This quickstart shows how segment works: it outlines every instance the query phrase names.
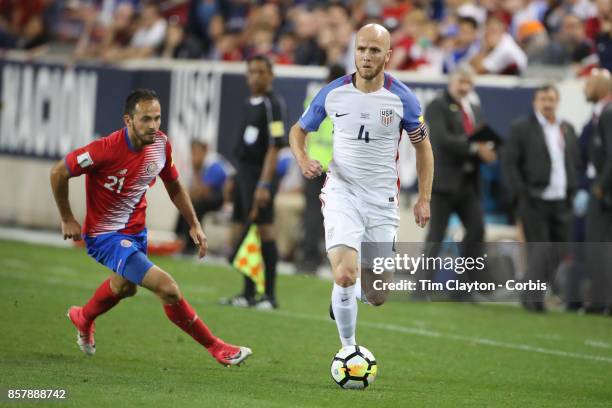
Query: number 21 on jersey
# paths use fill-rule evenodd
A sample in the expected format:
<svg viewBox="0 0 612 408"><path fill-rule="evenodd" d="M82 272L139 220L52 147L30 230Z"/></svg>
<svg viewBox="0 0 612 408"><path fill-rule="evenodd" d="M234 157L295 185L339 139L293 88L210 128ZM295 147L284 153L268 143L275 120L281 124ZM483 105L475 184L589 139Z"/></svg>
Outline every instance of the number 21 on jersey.
<svg viewBox="0 0 612 408"><path fill-rule="evenodd" d="M111 191L115 192L119 194L121 192L125 178L126 177L117 178L119 177L113 176L107 176L108 182L104 184L104 187ZM115 190L115 187L118 183L118 186Z"/></svg>

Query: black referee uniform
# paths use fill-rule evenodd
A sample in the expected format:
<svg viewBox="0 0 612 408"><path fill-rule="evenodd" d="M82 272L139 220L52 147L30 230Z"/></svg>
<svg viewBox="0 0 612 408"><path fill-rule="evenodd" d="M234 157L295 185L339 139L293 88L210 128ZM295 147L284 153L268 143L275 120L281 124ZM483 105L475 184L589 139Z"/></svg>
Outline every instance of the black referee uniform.
<svg viewBox="0 0 612 408"><path fill-rule="evenodd" d="M285 132L286 114L285 104L281 97L272 92L267 92L262 96L250 97L245 100L243 111L243 117L235 152L236 158L238 162L234 193L234 205L232 221L246 225L249 221L249 216L254 204L254 194L260 180L266 155L270 146L280 148L286 145L286 136ZM275 299L274 291L278 256L275 240L262 242L262 253L265 265L265 291L267 299ZM259 209L258 214L254 222L259 225L274 224L274 199L278 186L278 180L275 176L269 185L264 186L270 190L271 198L266 206ZM244 295L249 300L254 299L255 293L255 286L252 280L246 277Z"/></svg>
<svg viewBox="0 0 612 408"><path fill-rule="evenodd" d="M264 160L270 145L280 148L286 146L285 123L286 116L284 102L281 97L270 92L263 96L246 98L243 110L244 114L240 129L239 136L235 152L238 163L234 201L233 221L247 224L249 214L253 206L253 197L263 169ZM259 210L258 216L255 221L258 224L272 224L274 220L274 208L273 201L278 185L278 181L275 177L270 188L272 197L267 206Z"/></svg>

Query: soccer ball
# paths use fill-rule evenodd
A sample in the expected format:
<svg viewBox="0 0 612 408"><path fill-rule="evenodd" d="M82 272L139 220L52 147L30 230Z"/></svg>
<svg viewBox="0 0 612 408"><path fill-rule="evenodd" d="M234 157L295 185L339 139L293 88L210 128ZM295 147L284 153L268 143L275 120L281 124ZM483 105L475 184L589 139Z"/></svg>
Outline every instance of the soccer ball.
<svg viewBox="0 0 612 408"><path fill-rule="evenodd" d="M334 381L341 387L345 389L363 389L369 386L375 381L378 367L374 356L367 348L357 345L342 347L334 357L331 364L331 374Z"/></svg>

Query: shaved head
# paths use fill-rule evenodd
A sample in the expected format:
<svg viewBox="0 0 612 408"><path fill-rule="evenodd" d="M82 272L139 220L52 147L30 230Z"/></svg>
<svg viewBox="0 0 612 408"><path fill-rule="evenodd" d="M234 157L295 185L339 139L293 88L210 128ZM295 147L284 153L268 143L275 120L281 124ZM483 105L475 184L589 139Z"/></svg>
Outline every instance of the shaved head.
<svg viewBox="0 0 612 408"><path fill-rule="evenodd" d="M588 102L597 102L602 99L608 97L612 92L612 78L610 72L605 69L593 69L587 80L585 87L585 95Z"/></svg>
<svg viewBox="0 0 612 408"><path fill-rule="evenodd" d="M390 50L390 34L386 28L379 24L372 23L364 26L357 32L356 41L358 42L361 36L369 40L377 42L383 47L385 51Z"/></svg>
<svg viewBox="0 0 612 408"><path fill-rule="evenodd" d="M390 34L384 27L378 24L367 24L357 32L355 44L355 63L358 75L366 81L380 81L384 74L383 71L386 64L389 60L391 54L390 45Z"/></svg>

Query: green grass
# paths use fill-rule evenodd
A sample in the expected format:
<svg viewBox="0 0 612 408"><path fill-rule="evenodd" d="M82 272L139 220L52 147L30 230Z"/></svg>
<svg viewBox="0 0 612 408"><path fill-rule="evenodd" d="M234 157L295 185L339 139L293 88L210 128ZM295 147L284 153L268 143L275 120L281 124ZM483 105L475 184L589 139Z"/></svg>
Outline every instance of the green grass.
<svg viewBox="0 0 612 408"><path fill-rule="evenodd" d="M358 341L373 351L379 362L379 375L375 384L365 391L345 391L334 385L329 374L329 363L339 344L335 326L327 317L330 282L299 276L279 276L278 289L282 310L271 312L218 307L217 298L236 293L242 279L230 269L159 257L154 260L175 277L186 296L217 335L231 342L249 345L255 353L244 367L227 369L214 362L205 351L167 320L157 299L144 290L97 320L97 354L92 359L82 355L74 342L74 330L65 316L67 306L84 303L108 272L85 255L84 250L55 248L0 240L0 387L16 388L66 388L70 394L67 402L37 402L32 406L119 407L242 407L409 407L612 407L612 321L611 317L581 316L552 312L544 316L528 314L512 306L393 302L379 308L359 306Z"/></svg>

